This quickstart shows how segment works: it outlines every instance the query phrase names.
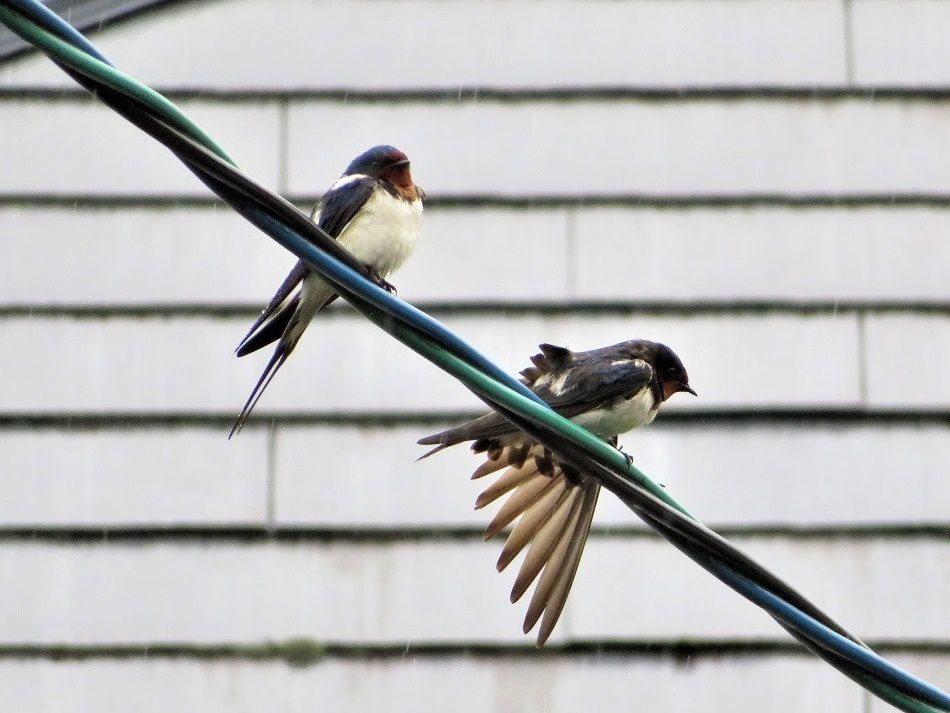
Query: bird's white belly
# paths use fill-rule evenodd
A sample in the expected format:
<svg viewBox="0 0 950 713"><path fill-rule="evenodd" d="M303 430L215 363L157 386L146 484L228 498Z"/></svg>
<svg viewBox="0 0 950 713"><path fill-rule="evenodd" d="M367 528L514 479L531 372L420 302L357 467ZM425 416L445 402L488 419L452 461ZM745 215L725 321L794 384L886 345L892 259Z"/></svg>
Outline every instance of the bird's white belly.
<svg viewBox="0 0 950 713"><path fill-rule="evenodd" d="M381 190L376 190L360 211L346 226L339 237L340 242L360 261L371 266L381 277L385 277L399 268L413 251L419 236L422 214L422 203L418 199L410 203Z"/></svg>
<svg viewBox="0 0 950 713"><path fill-rule="evenodd" d="M574 416L571 420L598 435L605 436L612 436L621 434L651 422L657 413L651 391L647 386L631 399L625 400L610 408L598 409Z"/></svg>

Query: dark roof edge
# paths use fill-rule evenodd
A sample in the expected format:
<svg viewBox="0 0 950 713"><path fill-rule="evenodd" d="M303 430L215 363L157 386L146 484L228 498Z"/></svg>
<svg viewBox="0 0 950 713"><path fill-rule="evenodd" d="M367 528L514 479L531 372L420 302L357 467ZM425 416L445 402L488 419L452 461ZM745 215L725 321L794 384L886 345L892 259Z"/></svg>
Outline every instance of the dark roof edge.
<svg viewBox="0 0 950 713"><path fill-rule="evenodd" d="M129 18L160 6L168 5L182 0L44 0L43 4L61 16L82 32L91 28L98 29ZM6 27L0 25L0 62L6 61L31 51L31 46Z"/></svg>

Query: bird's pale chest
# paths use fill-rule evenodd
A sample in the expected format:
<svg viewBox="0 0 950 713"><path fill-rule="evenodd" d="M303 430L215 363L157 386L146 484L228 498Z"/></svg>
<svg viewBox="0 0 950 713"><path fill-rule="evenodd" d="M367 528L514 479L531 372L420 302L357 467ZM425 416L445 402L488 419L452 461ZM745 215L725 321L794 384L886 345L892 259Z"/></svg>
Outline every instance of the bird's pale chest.
<svg viewBox="0 0 950 713"><path fill-rule="evenodd" d="M657 410L651 390L647 386L630 399L622 400L613 406L605 408L595 409L571 418L574 422L601 436L612 436L621 434L643 425L650 423L655 418Z"/></svg>
<svg viewBox="0 0 950 713"><path fill-rule="evenodd" d="M340 242L360 260L369 265L382 277L389 275L402 265L414 249L419 236L422 216L422 204L420 200L410 202L381 190L376 190L353 219L346 225L339 238Z"/></svg>

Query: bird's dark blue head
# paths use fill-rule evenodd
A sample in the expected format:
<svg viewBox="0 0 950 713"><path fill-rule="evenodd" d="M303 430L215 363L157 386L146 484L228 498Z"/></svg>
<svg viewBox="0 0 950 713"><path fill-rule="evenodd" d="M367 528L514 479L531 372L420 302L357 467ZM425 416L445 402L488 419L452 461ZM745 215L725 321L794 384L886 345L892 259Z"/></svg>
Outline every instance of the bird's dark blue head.
<svg viewBox="0 0 950 713"><path fill-rule="evenodd" d="M690 387L688 374L681 360L670 348L663 344L644 340L633 340L625 344L631 356L643 359L650 363L662 387L664 401L677 392L686 392L697 396L695 391Z"/></svg>
<svg viewBox="0 0 950 713"><path fill-rule="evenodd" d="M378 145L357 156L349 165L343 175L361 174L390 181L399 186L407 186L413 184L409 170L410 162L407 156L400 150L390 145Z"/></svg>

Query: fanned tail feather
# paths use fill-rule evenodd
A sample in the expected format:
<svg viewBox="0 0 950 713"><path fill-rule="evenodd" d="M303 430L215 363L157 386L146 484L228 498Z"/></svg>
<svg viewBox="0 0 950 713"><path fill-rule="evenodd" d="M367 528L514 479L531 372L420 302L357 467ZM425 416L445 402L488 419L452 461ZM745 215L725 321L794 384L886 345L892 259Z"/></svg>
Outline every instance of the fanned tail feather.
<svg viewBox="0 0 950 713"><path fill-rule="evenodd" d="M520 468L511 467L476 498L475 509L480 509L484 507L523 483L527 479L539 473L535 464L531 462Z"/></svg>
<svg viewBox="0 0 950 713"><path fill-rule="evenodd" d="M519 485L503 504L487 527L484 536L487 541L507 526L526 511L526 509L537 502L552 484L552 479L539 473L536 469L532 475L528 477L526 481Z"/></svg>
<svg viewBox="0 0 950 713"><path fill-rule="evenodd" d="M523 632L528 633L535 625L538 619L545 610L548 600L560 573L557 567L548 565L565 561L567 554L572 542L570 535L577 527L582 517L583 498L578 496L573 503L568 514L566 525L556 536L556 540L536 586L528 607L523 625Z"/></svg>
<svg viewBox="0 0 950 713"><path fill-rule="evenodd" d="M509 493L508 497L485 531L485 539L492 537L517 519L498 560L497 569L502 572L526 547L527 551L511 593L511 602L517 602L537 578L537 582L524 622L525 634L541 620L537 641L539 647L548 639L564 607L585 546L600 489L596 481L588 478L580 482L566 474L559 464L545 462L551 457L538 444L528 450L521 444L510 444L475 471L479 477L509 466L477 499L476 508L482 507Z"/></svg>
<svg viewBox="0 0 950 713"><path fill-rule="evenodd" d="M560 541L575 505L582 494L580 488L571 488L556 505L554 509L533 535L527 553L519 571L511 592L511 603L517 602L536 578L553 553L555 547ZM517 548L521 544L516 540L512 546Z"/></svg>
<svg viewBox="0 0 950 713"><path fill-rule="evenodd" d="M581 502L577 524L566 537L569 544L563 560L550 559L545 568L554 567L556 574L556 581L544 604L544 611L537 637L537 645L542 646L549 637L562 612L574 580L587 539L601 486L593 482L586 491ZM526 616L525 626L529 622Z"/></svg>
<svg viewBox="0 0 950 713"><path fill-rule="evenodd" d="M508 467L507 461L503 457L495 460L488 459L483 463L472 473L471 478L473 481Z"/></svg>
<svg viewBox="0 0 950 713"><path fill-rule="evenodd" d="M496 567L499 572L505 569L510 562L531 542L542 526L549 518L556 508L567 496L570 486L564 475L560 474L551 479L551 484L532 506L526 509L511 532L499 557Z"/></svg>

